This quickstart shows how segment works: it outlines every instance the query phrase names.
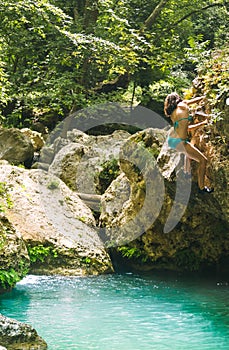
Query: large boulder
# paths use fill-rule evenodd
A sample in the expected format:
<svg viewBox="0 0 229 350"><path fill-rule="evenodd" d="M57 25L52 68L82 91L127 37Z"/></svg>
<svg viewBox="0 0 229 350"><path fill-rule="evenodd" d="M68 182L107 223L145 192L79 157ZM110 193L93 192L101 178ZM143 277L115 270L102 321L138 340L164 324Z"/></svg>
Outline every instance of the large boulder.
<svg viewBox="0 0 229 350"><path fill-rule="evenodd" d="M226 168L221 165L219 157L217 165L212 171L214 180L219 170L222 174L215 184L215 192L210 195L199 194L196 180L195 165L193 169L193 181L186 179L183 173L182 155L168 148L166 141L167 132L163 130L147 129L133 135L129 138L121 151L120 165L122 173L110 186L102 196L102 210L100 218L101 227L106 226L107 244L111 246L114 254L121 254L132 259L128 262L138 268L165 268L183 270L196 270L203 267L219 264L229 256L228 203L225 188Z"/></svg>
<svg viewBox="0 0 229 350"><path fill-rule="evenodd" d="M100 218L101 226L106 226L107 244L121 245L129 242L133 240L143 233L151 224L159 214L164 193L157 190L163 185L163 180L161 175L157 168L156 159L159 153L165 138L165 132L162 130L158 130L148 129L150 130L132 135L125 143L120 151L120 167L125 176L120 176L115 180L102 197L102 212ZM144 147L142 139L147 144L148 150ZM114 205L113 211L111 208L112 201ZM113 192L113 202L111 198Z"/></svg>
<svg viewBox="0 0 229 350"><path fill-rule="evenodd" d="M16 230L3 213L0 213L0 264L1 268L0 275L0 292L2 292L13 287L16 283L25 276L28 270L30 264L30 260L28 254L26 246L19 232L16 231ZM2 203L2 194L0 197Z"/></svg>
<svg viewBox="0 0 229 350"><path fill-rule="evenodd" d="M33 159L34 154L34 150L33 145L30 139L19 130L20 129L12 128L7 129L3 127L0 131L0 159L6 160L10 163L16 165L22 164L26 166L26 167L30 167Z"/></svg>
<svg viewBox="0 0 229 350"><path fill-rule="evenodd" d="M18 321L14 319L11 319L0 314L0 344L4 345L3 349L12 350L47 350L47 343L40 337L35 329L31 326L27 324Z"/></svg>
<svg viewBox="0 0 229 350"><path fill-rule="evenodd" d="M72 189L78 192L89 193L96 193L100 192L99 175L104 169L107 163L119 158L119 152L121 147L125 141L130 135L127 132L119 130L110 135L96 136L90 136L78 130L74 129L67 132L67 138L56 137L49 147L44 147L41 152L41 155L38 167L49 169L49 173L55 175L61 179Z"/></svg>
<svg viewBox="0 0 229 350"><path fill-rule="evenodd" d="M76 275L105 273L113 271L112 263L96 230L95 225L95 220L90 209L83 203L81 199L64 184L60 179L41 170L27 170L4 164L0 166L0 181L6 184L8 192L12 205L5 208L5 214L10 222L14 225L21 234L28 248L32 264L32 271L38 273L45 273L72 274Z"/></svg>
<svg viewBox="0 0 229 350"><path fill-rule="evenodd" d="M34 150L35 151L37 152L41 150L45 143L45 141L41 133L38 132L30 129L28 128L19 129L21 130L19 131L24 135L25 135L31 140Z"/></svg>

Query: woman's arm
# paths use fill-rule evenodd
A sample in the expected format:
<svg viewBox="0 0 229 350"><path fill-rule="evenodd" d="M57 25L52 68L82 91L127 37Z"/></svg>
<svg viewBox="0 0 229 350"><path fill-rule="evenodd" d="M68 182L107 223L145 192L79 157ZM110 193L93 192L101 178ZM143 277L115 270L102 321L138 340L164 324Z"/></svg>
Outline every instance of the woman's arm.
<svg viewBox="0 0 229 350"><path fill-rule="evenodd" d="M189 125L188 127L188 131L193 131L199 128L200 127L205 125L208 124L208 120L207 119L203 121L196 124Z"/></svg>
<svg viewBox="0 0 229 350"><path fill-rule="evenodd" d="M204 99L206 97L204 96L198 96L200 97L196 97L192 99L188 100L183 100L183 103L184 101L187 105L196 103Z"/></svg>
<svg viewBox="0 0 229 350"><path fill-rule="evenodd" d="M199 111L201 112L195 111L194 110L194 115L200 116L203 117L209 117L209 114L207 114L203 112Z"/></svg>

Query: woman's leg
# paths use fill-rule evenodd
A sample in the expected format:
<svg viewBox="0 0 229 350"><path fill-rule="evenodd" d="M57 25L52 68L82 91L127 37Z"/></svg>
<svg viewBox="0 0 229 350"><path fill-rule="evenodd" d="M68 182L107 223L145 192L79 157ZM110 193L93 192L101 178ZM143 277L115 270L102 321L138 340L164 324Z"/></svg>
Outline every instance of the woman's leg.
<svg viewBox="0 0 229 350"><path fill-rule="evenodd" d="M187 157L196 161L199 163L198 170L198 184L200 189L202 190L204 187L204 182L206 169L207 159L204 154L203 154L194 146L190 143L186 143L186 144L179 145L177 148L177 150L183 152L181 153L185 153Z"/></svg>
<svg viewBox="0 0 229 350"><path fill-rule="evenodd" d="M185 174L190 174L191 172L191 161L189 157L185 154L184 157L184 170Z"/></svg>

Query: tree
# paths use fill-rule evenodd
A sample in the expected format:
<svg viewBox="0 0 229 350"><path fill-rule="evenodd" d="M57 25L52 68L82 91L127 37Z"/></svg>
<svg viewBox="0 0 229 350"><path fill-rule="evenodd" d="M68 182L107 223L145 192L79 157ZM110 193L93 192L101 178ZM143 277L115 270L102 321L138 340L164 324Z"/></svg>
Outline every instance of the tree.
<svg viewBox="0 0 229 350"><path fill-rule="evenodd" d="M68 26L70 18L64 14L64 12L45 1L37 1L26 0L22 1L0 1L1 11L0 31L1 37L1 58L4 63L4 71L8 78L8 102L6 105L1 99L3 115L13 115L8 121L10 123L23 124L30 109L35 109L43 98L46 90L46 96L51 95L49 82L51 74L55 74L55 68L57 65L55 55L61 53L59 45L61 40L60 28ZM43 108L47 101L43 100Z"/></svg>
<svg viewBox="0 0 229 350"><path fill-rule="evenodd" d="M30 125L32 120L39 119L51 128L70 112L102 100L120 100L131 83L134 87L138 85L148 90L150 84L162 80L167 81L177 79L178 74L170 74L183 70L193 70L196 66L188 58L186 49L192 37L194 41L211 40L210 49L216 42L223 44L225 39L223 32L227 25L226 9L227 3L221 0L195 0L191 1L141 0L65 0L19 0L0 0L1 17L0 28L1 39L0 44L0 53L1 69L0 73L1 111L8 125ZM213 10L221 26L211 38L206 31L207 14ZM103 93L110 91L109 96ZM180 80L173 84L181 84Z"/></svg>

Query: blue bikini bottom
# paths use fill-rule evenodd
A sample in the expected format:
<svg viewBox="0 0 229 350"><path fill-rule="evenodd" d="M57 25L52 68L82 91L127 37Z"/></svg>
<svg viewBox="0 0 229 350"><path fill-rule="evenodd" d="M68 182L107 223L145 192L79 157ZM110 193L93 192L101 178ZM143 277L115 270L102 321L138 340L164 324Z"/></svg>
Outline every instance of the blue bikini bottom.
<svg viewBox="0 0 229 350"><path fill-rule="evenodd" d="M175 138L168 136L168 144L170 148L175 149L176 149L177 145L182 142L187 143L189 142L189 139L188 138L184 139L180 138Z"/></svg>

